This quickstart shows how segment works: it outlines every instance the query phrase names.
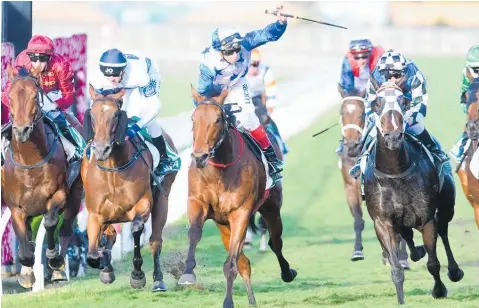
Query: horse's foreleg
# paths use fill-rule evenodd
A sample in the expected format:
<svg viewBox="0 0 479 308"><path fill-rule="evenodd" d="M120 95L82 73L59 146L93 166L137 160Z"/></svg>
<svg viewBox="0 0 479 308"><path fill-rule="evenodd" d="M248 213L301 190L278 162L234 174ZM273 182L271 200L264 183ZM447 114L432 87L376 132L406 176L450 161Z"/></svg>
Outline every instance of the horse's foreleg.
<svg viewBox="0 0 479 308"><path fill-rule="evenodd" d="M141 268L143 261L141 254L141 250L140 241L141 235L144 229L144 224L142 216L137 215L132 222L132 225L131 225L134 242L134 249L133 264L134 268L131 274L130 280L130 284L133 288L137 289L142 288L146 285L146 278L144 273Z"/></svg>
<svg viewBox="0 0 479 308"><path fill-rule="evenodd" d="M279 207L274 204L270 203L265 203L260 209L261 214L264 218L270 235L270 239L268 243L271 249L275 254L278 260L281 270L281 274L282 280L286 282L290 282L294 280L298 273L293 269L291 269L289 264L282 254L282 249L283 245L282 236L283 226Z"/></svg>
<svg viewBox="0 0 479 308"><path fill-rule="evenodd" d="M402 227L401 230L401 235L402 237L405 241L409 248L411 255L411 260L415 262L419 261L421 259L426 255L426 251L423 245L417 246L416 247L413 238L413 229L408 227Z"/></svg>
<svg viewBox="0 0 479 308"><path fill-rule="evenodd" d="M423 239L428 255L428 259L427 266L428 270L433 277L435 281L434 287L432 291L432 296L435 298L443 298L447 296L447 290L440 278L440 264L436 254L437 230L436 223L435 219L432 219L424 226L422 231L423 235Z"/></svg>
<svg viewBox="0 0 479 308"><path fill-rule="evenodd" d="M196 284L196 277L193 271L196 265L195 256L195 250L197 245L201 239L203 226L206 219L206 214L202 203L195 199L190 198L188 201L188 214L190 226L188 233L189 243L189 248L184 271L178 282L181 285L185 285Z"/></svg>
<svg viewBox="0 0 479 308"><path fill-rule="evenodd" d="M162 247L162 235L163 229L166 223L168 212L168 196L163 196L157 189L154 200L155 200L151 213L152 225L152 233L150 239L150 244L152 257L154 262L153 281L152 292L161 291L167 291L167 287L163 281L163 274L161 270L160 262L160 258Z"/></svg>
<svg viewBox="0 0 479 308"><path fill-rule="evenodd" d="M55 276L52 276L52 280L57 281L66 280L66 275L63 271L65 262L63 257L59 253L56 248L56 242L55 244L54 234L59 221L59 214L65 207L67 196L64 190L58 190L53 194L52 198L48 201L47 206L47 212L44 216L44 224L47 234L47 245L46 256L48 260L48 264L50 268L54 271ZM64 247L65 251L68 247ZM56 274L55 271L60 271Z"/></svg>
<svg viewBox="0 0 479 308"><path fill-rule="evenodd" d="M21 286L25 288L31 288L35 282L35 277L33 272L34 258L34 247L29 238L28 237L29 229L26 224L27 218L24 212L17 209L13 209L11 213L11 217L14 230L18 240L19 252L19 261L22 265L21 273L18 277L18 281Z"/></svg>
<svg viewBox="0 0 479 308"><path fill-rule="evenodd" d="M88 246L87 261L88 265L94 268L98 269L100 266L100 254L98 249L100 233L101 229L103 225L103 221L98 214L89 212L88 217L87 229L88 241Z"/></svg>
<svg viewBox="0 0 479 308"><path fill-rule="evenodd" d="M59 234L60 238L60 246L61 248L60 253L63 258L65 257L68 249L70 238L73 232L73 224L74 220L77 216L79 211L83 190L83 184L79 176L73 183L70 189L70 192L67 201L62 224Z"/></svg>
<svg viewBox="0 0 479 308"><path fill-rule="evenodd" d="M251 279L251 271L250 262L243 252L241 252L238 259L238 270L243 279L244 280L248 296L249 304L252 305L256 305L256 302L252 288ZM223 243L226 250L229 251L231 233L229 227L224 225L217 224L217 226L220 231Z"/></svg>
<svg viewBox="0 0 479 308"><path fill-rule="evenodd" d="M394 230L390 222L381 221L377 219L374 222L375 230L384 252L387 254L388 259L391 266L391 274L393 282L396 288L398 303L400 304L404 304L404 295L403 291L404 277L404 270L399 262L398 255L398 249L400 238L398 234Z"/></svg>
<svg viewBox="0 0 479 308"><path fill-rule="evenodd" d="M116 240L117 233L114 227L110 223L103 232L103 236L106 238L104 248L101 255L103 266L100 273L100 279L102 283L106 284L110 284L114 282L116 277L115 276L114 269L111 264L111 250Z"/></svg>
<svg viewBox="0 0 479 308"><path fill-rule="evenodd" d="M360 190L358 185L346 185L345 190L346 192L347 202L354 220L355 242L354 251L350 261L356 261L365 259L364 258L362 240L362 233L364 229L365 222L362 218L363 213L361 208L362 198Z"/></svg>
<svg viewBox="0 0 479 308"><path fill-rule="evenodd" d="M478 229L479 229L479 202L474 202L473 205L475 217L476 224Z"/></svg>

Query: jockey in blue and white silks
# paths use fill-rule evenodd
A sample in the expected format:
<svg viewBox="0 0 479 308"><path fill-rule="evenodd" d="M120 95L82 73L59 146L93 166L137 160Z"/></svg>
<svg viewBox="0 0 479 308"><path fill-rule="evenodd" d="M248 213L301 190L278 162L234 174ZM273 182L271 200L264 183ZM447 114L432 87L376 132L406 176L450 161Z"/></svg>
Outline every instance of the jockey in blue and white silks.
<svg viewBox="0 0 479 308"><path fill-rule="evenodd" d="M161 111L160 91L161 79L161 75L156 65L150 58L137 55L123 53L117 49L111 49L104 52L100 58L99 65L101 73L92 80L92 85L98 92L102 92L106 90L117 89L121 88L126 90L121 109L126 111L129 118L140 119L135 123L129 123L127 132L128 136L133 137L143 128L146 128L152 139L153 145L159 150L160 156L160 163L156 171L161 175L163 175L169 172L178 171L181 163L179 156L171 150L165 141L162 133L162 129L158 122L157 117Z"/></svg>
<svg viewBox="0 0 479 308"><path fill-rule="evenodd" d="M287 26L286 17L278 15L278 21L269 25L265 29L248 32L243 36L237 31L233 29L219 28L214 31L212 37L212 44L203 51L201 57L198 91L202 96L211 97L219 95L224 88L228 89L228 95L225 100L225 104L238 104L232 108L241 111L236 113L237 125L249 131L254 139L258 141L271 167L271 174L278 174L282 171L283 165L282 161L278 159L264 129L255 113L255 108L252 101L246 76L250 62L251 52L254 48L279 39L285 31Z"/></svg>
<svg viewBox="0 0 479 308"><path fill-rule="evenodd" d="M447 154L442 150L440 145L428 132L425 127L424 122L427 110L428 100L428 95L425 78L414 62L405 59L403 55L395 51L389 50L382 55L371 77L375 79L378 85L382 85L385 81L396 82L404 76L408 76L402 90L406 99L410 102L409 107L405 114L406 126L406 131L419 139L429 150L434 155L436 167L439 169L441 164L449 160ZM367 106L366 107L366 127L376 121L377 115L370 107L375 104L376 96L376 92L370 81L368 81L366 95ZM350 173L353 177L358 178L361 172L360 167L360 160L364 153L363 151L357 161L356 165L351 168ZM375 138L376 130L373 129L368 137Z"/></svg>

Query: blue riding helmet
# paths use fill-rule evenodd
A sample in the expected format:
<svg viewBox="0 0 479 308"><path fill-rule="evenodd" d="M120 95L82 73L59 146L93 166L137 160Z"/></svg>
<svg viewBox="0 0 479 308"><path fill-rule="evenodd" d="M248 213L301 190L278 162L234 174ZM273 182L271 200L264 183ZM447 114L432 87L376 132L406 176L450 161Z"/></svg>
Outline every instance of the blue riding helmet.
<svg viewBox="0 0 479 308"><path fill-rule="evenodd" d="M100 69L104 76L120 76L125 69L127 65L127 60L123 53L117 49L111 49L104 52L100 58L99 63Z"/></svg>
<svg viewBox="0 0 479 308"><path fill-rule="evenodd" d="M244 39L238 31L234 29L221 28L217 28L212 35L212 47L217 50L221 51L240 48L242 39Z"/></svg>

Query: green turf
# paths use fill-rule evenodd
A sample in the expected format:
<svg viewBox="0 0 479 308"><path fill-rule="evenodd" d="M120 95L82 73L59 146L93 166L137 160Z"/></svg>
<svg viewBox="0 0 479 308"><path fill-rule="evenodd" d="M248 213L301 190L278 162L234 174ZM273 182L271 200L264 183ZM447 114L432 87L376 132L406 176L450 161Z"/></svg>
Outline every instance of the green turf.
<svg viewBox="0 0 479 308"><path fill-rule="evenodd" d="M340 135L339 129L331 131L313 139L311 135L337 121L338 110L333 110L306 131L287 142L292 152L288 155L284 179L284 202L282 214L284 221L284 254L293 268L298 271L298 277L290 284L283 283L279 274L280 270L273 253L260 254L253 250L245 252L251 261L253 287L259 307L396 307L396 296L389 269L381 264L381 250L365 207L366 228L363 234L365 260L353 263L349 259L353 249L353 221L346 203L336 156L334 152ZM132 269L131 255L115 265L117 269L117 281L112 285L102 285L98 278L98 272L91 270L86 278L73 281L63 287L46 290L38 294L27 293L3 296L4 307L222 307L225 289L225 280L222 269L226 254L215 226L210 220L206 225L203 237L197 249L197 277L200 285L187 289L177 288L173 276L168 273L165 280L170 289L169 293L153 294L149 291L151 287L152 261L147 248L143 249L145 260L143 267L146 271L148 282L145 290L137 291L129 288L129 273ZM449 291L449 297L444 300L434 300L430 294L434 282L426 267L426 259L411 264L412 269L406 272L404 284L406 307L479 307L479 232L474 223L471 207L466 201L457 180L456 215L450 226L450 238L455 257L466 274L462 282L452 283L447 277L447 262L442 243L438 241L438 253L441 264L441 276ZM449 59L425 60L419 59L417 63L427 77L430 100L426 125L448 149L455 142L463 127L464 117L458 102L458 91L463 61ZM187 244L187 222L183 218L178 224L174 234L165 241L162 257L169 272L175 272L183 259ZM242 278L238 275L234 290L235 307L247 307L248 303ZM420 236L416 232L416 242L420 242Z"/></svg>

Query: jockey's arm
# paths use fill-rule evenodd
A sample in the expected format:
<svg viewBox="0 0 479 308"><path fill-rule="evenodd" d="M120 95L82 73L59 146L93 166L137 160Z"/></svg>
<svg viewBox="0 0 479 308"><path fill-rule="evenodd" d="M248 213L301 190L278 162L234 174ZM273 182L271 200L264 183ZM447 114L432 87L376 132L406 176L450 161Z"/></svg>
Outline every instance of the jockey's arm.
<svg viewBox="0 0 479 308"><path fill-rule="evenodd" d="M276 41L283 35L287 27L287 23L282 24L278 20L274 23L270 24L261 30L257 30L249 32L246 34L242 43L242 46L248 50L254 49L269 42Z"/></svg>
<svg viewBox="0 0 479 308"><path fill-rule="evenodd" d="M198 83L198 87L197 91L198 91L200 95L207 97L212 97L217 95L221 93L221 89L219 85L215 85L214 82L216 75L214 72L214 68L211 68L207 65L201 62L200 67L200 71Z"/></svg>
<svg viewBox="0 0 479 308"><path fill-rule="evenodd" d="M73 77L74 79L74 74L73 69L69 62L66 59L61 62L56 64L60 66L56 68L59 86L59 90L48 93L47 92L47 96L58 105L59 109L64 110L69 108L73 104L75 91Z"/></svg>
<svg viewBox="0 0 479 308"><path fill-rule="evenodd" d="M411 83L411 105L410 109L405 113L408 115L407 119L407 126L410 127L415 125L421 122L426 117L428 101L428 95L426 86L426 82L421 72L416 71Z"/></svg>
<svg viewBox="0 0 479 308"><path fill-rule="evenodd" d="M277 90L276 81L273 74L271 69L269 68L268 67L263 78L264 87L265 91L264 92L266 100L265 105L269 112L272 112L274 108L276 105L276 98Z"/></svg>
<svg viewBox="0 0 479 308"><path fill-rule="evenodd" d="M366 120L366 127L368 127L370 121L374 119L374 115L375 113L373 109L372 111L372 107L375 103L377 97L376 92L369 78L368 81L366 85L366 94L365 98L366 106L365 110ZM372 74L370 78L374 78Z"/></svg>
<svg viewBox="0 0 479 308"><path fill-rule="evenodd" d="M162 108L160 97L161 74L156 66L149 58L145 58L146 69L145 71L147 78L142 78L139 84L138 89L140 93L140 97L141 102L138 102L142 107L140 120L136 123L140 128L144 127L157 117L160 113ZM146 83L146 79L149 79Z"/></svg>
<svg viewBox="0 0 479 308"><path fill-rule="evenodd" d="M344 57L341 69L341 79L340 83L342 88L347 92L350 92L354 87L354 77L351 66L347 58L348 57Z"/></svg>

